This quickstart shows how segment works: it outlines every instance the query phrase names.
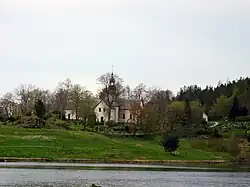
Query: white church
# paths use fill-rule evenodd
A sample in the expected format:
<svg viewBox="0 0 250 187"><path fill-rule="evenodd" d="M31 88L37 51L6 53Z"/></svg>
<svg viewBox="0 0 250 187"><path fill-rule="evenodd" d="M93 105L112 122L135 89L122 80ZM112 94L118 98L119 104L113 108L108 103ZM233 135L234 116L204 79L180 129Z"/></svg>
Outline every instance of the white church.
<svg viewBox="0 0 250 187"><path fill-rule="evenodd" d="M134 106L144 107L142 101L138 100L130 99L124 99L118 104L119 103L114 103L111 109L110 120L115 122L116 123L136 123L135 108ZM102 122L107 122L108 120L108 113L109 109L108 105L104 100L100 100L96 106L94 110L96 115L97 121ZM109 84L109 88L111 91L116 89L115 80L112 72L111 77Z"/></svg>

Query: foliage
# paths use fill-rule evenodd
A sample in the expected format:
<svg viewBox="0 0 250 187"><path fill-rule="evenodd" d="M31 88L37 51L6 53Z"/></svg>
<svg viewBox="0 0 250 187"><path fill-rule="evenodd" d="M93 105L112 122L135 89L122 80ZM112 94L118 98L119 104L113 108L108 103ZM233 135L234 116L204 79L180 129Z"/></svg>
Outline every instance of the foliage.
<svg viewBox="0 0 250 187"><path fill-rule="evenodd" d="M169 151L168 152L170 153L175 152L180 146L179 138L176 136L171 135L169 136L165 136L162 142L162 146L164 147L165 152Z"/></svg>
<svg viewBox="0 0 250 187"><path fill-rule="evenodd" d="M94 111L94 106L96 105L97 101L95 97L88 91L84 91L83 94L83 96L80 102L79 109L79 117L80 117L84 120L88 120L92 123L91 119L92 120L96 121L96 117Z"/></svg>
<svg viewBox="0 0 250 187"><path fill-rule="evenodd" d="M30 115L32 116L25 116L20 119L20 123L19 126L25 128L39 128L43 127L40 125L45 123L46 122L42 119L41 119L34 115ZM38 123L38 120L40 120L40 123Z"/></svg>
<svg viewBox="0 0 250 187"><path fill-rule="evenodd" d="M203 108L202 108L201 104L197 101L191 101L190 103L190 107L192 112L191 113L191 119L193 124L197 124L201 123L202 119Z"/></svg>
<svg viewBox="0 0 250 187"><path fill-rule="evenodd" d="M158 120L158 115L156 111L155 109L154 111L154 107L150 106L144 108L141 117L141 123L139 125L140 130L147 136L149 136L154 132L157 130Z"/></svg>
<svg viewBox="0 0 250 187"><path fill-rule="evenodd" d="M228 115L229 119L231 120L235 120L235 118L236 118L238 114L239 108L238 98L235 96L233 102L233 104Z"/></svg>
<svg viewBox="0 0 250 187"><path fill-rule="evenodd" d="M185 99L184 111L184 115L183 122L182 121L183 126L187 127L191 127L192 123L192 114L189 100L187 99Z"/></svg>
<svg viewBox="0 0 250 187"><path fill-rule="evenodd" d="M200 122L201 125L208 125L208 122L204 119L203 118Z"/></svg>
<svg viewBox="0 0 250 187"><path fill-rule="evenodd" d="M196 132L195 132L197 136L206 136L206 138L222 138L223 136L218 130L217 128L212 128L204 127L206 128L201 128L196 130Z"/></svg>
<svg viewBox="0 0 250 187"><path fill-rule="evenodd" d="M228 152L229 150L228 151L229 145L228 147L228 142L227 142L224 140L220 138L212 138L214 139L209 139L201 141L202 140L197 139L193 141L192 142L192 148L201 149L205 150L206 151L213 151L224 152Z"/></svg>
<svg viewBox="0 0 250 187"><path fill-rule="evenodd" d="M55 123L56 127L57 127L61 129L70 130L71 128L70 127L70 123L65 121L66 120L56 119Z"/></svg>
<svg viewBox="0 0 250 187"><path fill-rule="evenodd" d="M115 121L110 120L110 121L105 122L105 126L110 127L112 127L116 126L116 125Z"/></svg>
<svg viewBox="0 0 250 187"><path fill-rule="evenodd" d="M243 164L250 164L250 148L249 143L246 139L242 139L240 143L239 142L240 151L239 155L237 155L236 161Z"/></svg>
<svg viewBox="0 0 250 187"><path fill-rule="evenodd" d="M37 117L42 119L43 118L44 118L45 113L46 115L46 110L44 105L42 101L42 100L39 99L36 103L35 105L35 109L36 115Z"/></svg>
<svg viewBox="0 0 250 187"><path fill-rule="evenodd" d="M236 122L250 122L250 115L246 116L237 116L235 119Z"/></svg>
<svg viewBox="0 0 250 187"><path fill-rule="evenodd" d="M75 111L76 117L77 120L79 117L79 113L81 101L83 98L84 88L80 87L82 86L78 84L74 84L76 85L72 85L70 89L69 96L70 103L72 108Z"/></svg>
<svg viewBox="0 0 250 187"><path fill-rule="evenodd" d="M220 96L216 101L216 102L212 107L209 113L209 116L213 116L214 119L222 119L226 117L227 116L228 116L232 102L230 98L229 100L226 96Z"/></svg>
<svg viewBox="0 0 250 187"><path fill-rule="evenodd" d="M203 89L197 86L198 85L185 86L181 88L177 95L175 99L179 101L184 101L185 99L189 99L189 101L199 101L204 108L207 113L211 108L212 110L209 115L213 119L218 119L223 118L228 115L230 110L233 103L233 98L237 96L239 103L238 101L239 106L242 106L243 112L250 111L250 78L241 78L237 80L229 81L225 83L219 82L217 86L213 87L208 85Z"/></svg>
<svg viewBox="0 0 250 187"><path fill-rule="evenodd" d="M184 116L184 102L180 101L174 101L170 103L168 107L168 117L170 124L171 122L172 128L170 129L173 129L173 125L176 124L180 123Z"/></svg>

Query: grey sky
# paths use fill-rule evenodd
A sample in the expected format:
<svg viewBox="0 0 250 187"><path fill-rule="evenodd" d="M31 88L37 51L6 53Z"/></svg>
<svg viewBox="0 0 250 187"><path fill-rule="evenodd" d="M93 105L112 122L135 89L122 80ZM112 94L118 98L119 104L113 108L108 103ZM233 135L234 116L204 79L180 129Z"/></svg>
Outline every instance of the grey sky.
<svg viewBox="0 0 250 187"><path fill-rule="evenodd" d="M203 86L207 84L216 85L219 80L233 79L250 75L250 0L244 0L103 0L7 0L0 0L0 63L1 67L0 82L0 92L11 91L20 84L34 84L40 87L52 89L61 81L69 77L73 82L84 85L92 91L96 92L96 78L102 74L111 71L112 63L116 73L123 78L125 83L134 86L142 82L149 86L156 86L164 89L168 88L175 92L183 85L196 84Z"/></svg>

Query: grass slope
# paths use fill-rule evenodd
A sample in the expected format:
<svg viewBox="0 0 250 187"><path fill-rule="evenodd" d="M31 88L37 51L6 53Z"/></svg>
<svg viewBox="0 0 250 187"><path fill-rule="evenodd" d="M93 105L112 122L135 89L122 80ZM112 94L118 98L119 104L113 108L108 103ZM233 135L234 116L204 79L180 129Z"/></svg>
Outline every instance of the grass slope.
<svg viewBox="0 0 250 187"><path fill-rule="evenodd" d="M188 140L182 140L180 150L179 148L180 155L175 156L165 152L159 144L159 140L144 140L129 138L110 138L97 134L88 132L55 130L43 129L27 129L5 126L0 126L0 157L10 157L33 158L41 158L60 159L64 158L81 159L104 159L109 160L116 159L133 160L137 159L144 160L215 160L228 159L229 155L225 153L211 152L191 148L190 141Z"/></svg>

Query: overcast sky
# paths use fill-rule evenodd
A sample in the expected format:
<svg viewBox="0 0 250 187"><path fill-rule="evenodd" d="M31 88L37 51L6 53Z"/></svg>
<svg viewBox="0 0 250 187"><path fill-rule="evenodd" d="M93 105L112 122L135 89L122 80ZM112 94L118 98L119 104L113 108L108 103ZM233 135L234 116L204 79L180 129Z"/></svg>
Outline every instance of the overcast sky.
<svg viewBox="0 0 250 187"><path fill-rule="evenodd" d="M230 80L250 75L250 0L77 0L0 0L0 63L1 67L0 80L0 93L11 91L20 84L33 84L43 88L53 89L58 82L70 77L73 82L84 85L93 92L97 90L96 78L102 74L111 71L113 63L115 73L122 77L125 83L133 87L139 83L144 83L149 86L154 86L164 89L168 88L175 92L183 85L197 84L203 86L207 84L216 85L219 80L225 81L228 77Z"/></svg>

